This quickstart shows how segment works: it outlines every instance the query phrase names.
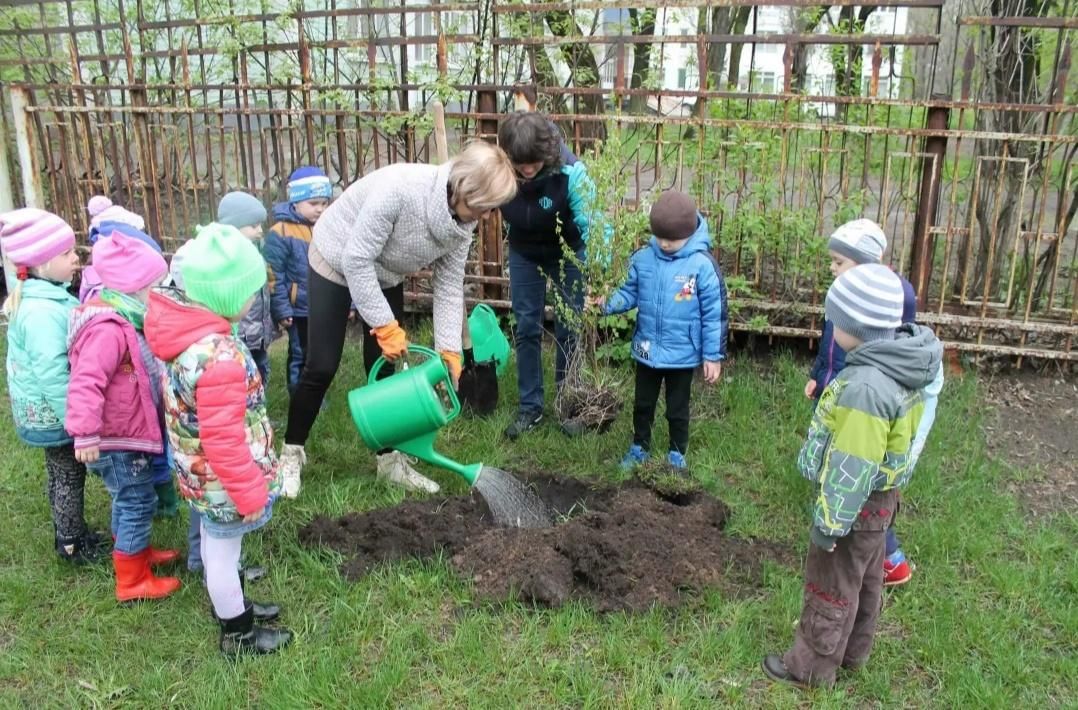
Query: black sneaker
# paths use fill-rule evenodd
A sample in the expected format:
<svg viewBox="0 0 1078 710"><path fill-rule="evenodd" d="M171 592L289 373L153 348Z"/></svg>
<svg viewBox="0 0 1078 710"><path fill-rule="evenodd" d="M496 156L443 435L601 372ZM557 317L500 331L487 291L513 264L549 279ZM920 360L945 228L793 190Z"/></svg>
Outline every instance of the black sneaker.
<svg viewBox="0 0 1078 710"><path fill-rule="evenodd" d="M505 436L511 440L515 440L522 434L534 429L542 420L543 416L542 412L520 411L516 418L505 430Z"/></svg>
<svg viewBox="0 0 1078 710"><path fill-rule="evenodd" d="M70 539L56 538L55 547L56 552L62 560L74 565L94 564L103 558L104 553L100 548L88 544L85 535Z"/></svg>
<svg viewBox="0 0 1078 710"><path fill-rule="evenodd" d="M588 427L578 419L569 419L561 421L561 429L564 434L569 437L577 437L588 433Z"/></svg>

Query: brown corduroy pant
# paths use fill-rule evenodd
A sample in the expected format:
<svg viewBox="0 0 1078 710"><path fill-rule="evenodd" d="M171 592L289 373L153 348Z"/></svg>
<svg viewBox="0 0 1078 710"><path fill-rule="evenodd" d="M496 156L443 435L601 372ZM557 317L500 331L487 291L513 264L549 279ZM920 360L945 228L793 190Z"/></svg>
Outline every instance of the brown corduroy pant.
<svg viewBox="0 0 1078 710"><path fill-rule="evenodd" d="M898 502L898 490L876 491L870 496L849 533L838 541L832 553L811 544L806 564L803 608L792 648L782 658L788 671L801 681L824 686L834 684L836 670L840 665L852 669L864 665L870 654L882 600L885 532L892 523Z"/></svg>

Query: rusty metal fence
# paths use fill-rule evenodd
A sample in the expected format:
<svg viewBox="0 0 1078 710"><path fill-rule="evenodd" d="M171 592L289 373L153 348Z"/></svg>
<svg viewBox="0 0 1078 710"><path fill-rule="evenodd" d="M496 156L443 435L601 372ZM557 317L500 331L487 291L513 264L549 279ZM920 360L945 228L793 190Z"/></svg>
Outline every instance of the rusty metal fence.
<svg viewBox="0 0 1078 710"><path fill-rule="evenodd" d="M269 203L280 198L287 175L299 164L321 164L340 188L388 162L433 160L429 104L444 101L452 143L492 134L521 84L537 89L539 107L560 124L570 145L587 161L600 149L629 188L625 201L607 209L637 209L655 189L678 187L693 192L709 220L735 306L733 328L773 335L814 337L828 278L825 235L840 221L863 214L880 222L891 239L888 262L915 282L923 320L936 325L951 344L967 351L1074 360L1078 330L1078 120L1078 83L1071 78L1072 39L1078 20L1067 17L966 17L945 25L941 0L888 1L873 6L911 18L903 32L869 25L850 1L834 5L830 32L804 21L808 0L775 3L789 27L768 30L760 7L741 1L671 0L662 4L630 0L525 3L502 0L424 4L339 0L298 3L272 0L110 0L12 0L0 9L0 66L7 155L18 156L13 202L48 206L85 232L87 198L101 192L147 216L148 229L171 250L209 219L217 199L230 189L246 189ZM484 222L468 278L471 297L506 306L508 291L500 224ZM819 86L810 70L819 47L831 61L831 86ZM421 274L409 284L413 303L429 302ZM768 57L781 59L781 77L761 71ZM672 87L668 65L680 56L683 64Z"/></svg>

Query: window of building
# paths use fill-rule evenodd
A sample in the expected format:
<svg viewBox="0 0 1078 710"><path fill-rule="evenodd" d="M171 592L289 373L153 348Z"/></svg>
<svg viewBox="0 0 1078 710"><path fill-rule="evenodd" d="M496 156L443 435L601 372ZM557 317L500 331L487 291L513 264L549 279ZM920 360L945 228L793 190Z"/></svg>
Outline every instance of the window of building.
<svg viewBox="0 0 1078 710"><path fill-rule="evenodd" d="M417 36L428 37L434 34L432 13L417 13L414 15L413 28L413 36ZM413 56L416 61L423 62L432 60L435 52L435 48L433 44L418 44L413 46L414 48Z"/></svg>

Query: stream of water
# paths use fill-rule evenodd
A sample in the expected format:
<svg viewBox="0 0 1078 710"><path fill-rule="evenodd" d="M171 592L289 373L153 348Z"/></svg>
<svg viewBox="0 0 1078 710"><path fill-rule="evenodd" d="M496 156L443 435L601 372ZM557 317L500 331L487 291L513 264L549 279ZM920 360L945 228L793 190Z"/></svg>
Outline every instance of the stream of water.
<svg viewBox="0 0 1078 710"><path fill-rule="evenodd" d="M539 528L552 526L552 516L541 499L527 486L506 471L484 465L473 487L485 498L496 523L513 527L526 528Z"/></svg>

